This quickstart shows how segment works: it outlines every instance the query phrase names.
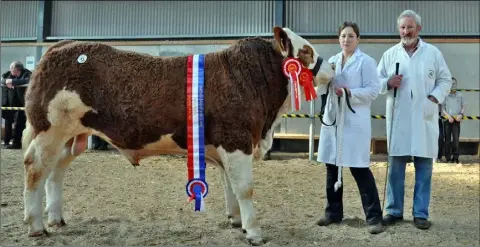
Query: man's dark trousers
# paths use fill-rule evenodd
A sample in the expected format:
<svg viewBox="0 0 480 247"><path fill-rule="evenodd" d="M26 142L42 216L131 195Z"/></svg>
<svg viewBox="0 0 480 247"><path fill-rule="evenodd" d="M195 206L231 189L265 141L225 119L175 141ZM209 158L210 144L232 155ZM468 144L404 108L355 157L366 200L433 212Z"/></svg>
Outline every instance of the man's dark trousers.
<svg viewBox="0 0 480 247"><path fill-rule="evenodd" d="M13 143L14 146L21 146L22 135L24 130L26 127L26 116L24 111L22 110L18 111L17 111L16 115L15 128Z"/></svg>
<svg viewBox="0 0 480 247"><path fill-rule="evenodd" d="M458 160L459 156L459 144L460 126L460 122L455 121L451 124L448 120L444 122L446 147L445 154L447 160Z"/></svg>
<svg viewBox="0 0 480 247"><path fill-rule="evenodd" d="M438 147L438 151L437 160L440 160L444 154L446 158L447 157L445 153L445 133L443 121L444 121L440 115L439 124L439 130Z"/></svg>

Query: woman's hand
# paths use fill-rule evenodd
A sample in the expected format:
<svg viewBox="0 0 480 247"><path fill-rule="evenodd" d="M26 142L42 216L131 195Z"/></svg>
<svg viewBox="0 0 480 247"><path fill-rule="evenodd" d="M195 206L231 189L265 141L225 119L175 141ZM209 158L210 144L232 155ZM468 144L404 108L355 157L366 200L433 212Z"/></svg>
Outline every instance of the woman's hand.
<svg viewBox="0 0 480 247"><path fill-rule="evenodd" d="M343 97L343 88L337 88L335 92L337 96L341 97L342 95ZM345 87L344 87L346 90L348 96L351 96L351 93L349 89Z"/></svg>

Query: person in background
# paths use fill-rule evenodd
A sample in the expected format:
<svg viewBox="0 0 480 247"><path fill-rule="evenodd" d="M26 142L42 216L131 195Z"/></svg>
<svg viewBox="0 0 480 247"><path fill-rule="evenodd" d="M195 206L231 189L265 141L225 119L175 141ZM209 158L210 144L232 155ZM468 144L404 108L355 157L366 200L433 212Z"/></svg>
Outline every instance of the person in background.
<svg viewBox="0 0 480 247"><path fill-rule="evenodd" d="M92 145L94 150L108 150L108 143L99 137L95 135L92 135Z"/></svg>
<svg viewBox="0 0 480 247"><path fill-rule="evenodd" d="M459 163L459 147L460 125L463 118L466 105L464 101L463 93L457 92L457 82L456 78L452 77L453 83L450 92L446 98L442 105L443 115L447 118L444 122L445 134L445 143L446 141L445 156L448 162L452 162Z"/></svg>
<svg viewBox="0 0 480 247"><path fill-rule="evenodd" d="M397 26L401 38L400 42L387 50L382 56L378 66L378 72L381 79L381 89L380 94L386 94L386 118L388 158L387 195L385 206L387 213L383 220L386 225L391 225L398 221L403 220L404 210L405 171L407 162L412 155L415 169L415 182L412 213L414 226L420 229L430 229L431 223L428 219L431 194L433 160L438 154L438 104L443 103L452 85L451 74L440 50L436 47L422 40L418 35L422 28L421 17L412 10L404 10L397 19ZM396 63L399 63L399 72L396 76ZM393 97L396 90L396 98Z"/></svg>
<svg viewBox="0 0 480 247"><path fill-rule="evenodd" d="M325 163L326 169L326 185L327 203L324 216L315 223L320 226L324 226L342 221L343 217L343 185L335 192L335 184L338 180L341 167L349 167L358 187L369 233L376 234L384 231L382 223L382 211L375 180L370 168L371 114L371 103L378 95L380 85L376 69L377 65L374 59L361 51L358 47L360 36L359 28L357 24L350 22L344 22L338 31L340 48L343 50L327 61L335 65L334 90L336 95L328 94L323 122L333 123L333 116L336 109L331 102L336 101L337 97L348 97L356 113L345 110L342 145L343 152L340 163L336 162L337 151L336 143L341 140L337 138L336 125L329 126L321 125L317 162ZM346 95L344 95L342 87L346 89Z"/></svg>
<svg viewBox="0 0 480 247"><path fill-rule="evenodd" d="M9 71L2 74L0 83L2 88L2 106L11 107L24 107L25 101L24 99L26 90L29 83L32 72L24 67L22 63L18 61L15 61L11 63ZM4 147L7 149L21 149L21 140L23 132L26 126L26 119L25 112L21 110L12 111L11 109L6 111L2 111L2 117L5 118L5 130ZM12 126L15 119L15 129L13 137L13 143L10 145L9 143L12 137Z"/></svg>

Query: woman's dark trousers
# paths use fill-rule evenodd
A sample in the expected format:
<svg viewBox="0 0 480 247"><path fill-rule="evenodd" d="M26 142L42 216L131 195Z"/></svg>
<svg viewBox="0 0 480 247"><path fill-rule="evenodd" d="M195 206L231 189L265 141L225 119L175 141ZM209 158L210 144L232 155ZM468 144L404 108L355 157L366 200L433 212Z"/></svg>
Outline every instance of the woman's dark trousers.
<svg viewBox="0 0 480 247"><path fill-rule="evenodd" d="M357 184L360 193L362 205L366 216L366 221L368 225L381 223L382 219L382 211L377 188L375 182L372 172L369 168L349 168ZM343 220L343 186L341 187L335 192L334 185L338 178L338 167L330 164L326 164L327 176L326 187L327 201L327 205L325 209L325 216L336 222Z"/></svg>

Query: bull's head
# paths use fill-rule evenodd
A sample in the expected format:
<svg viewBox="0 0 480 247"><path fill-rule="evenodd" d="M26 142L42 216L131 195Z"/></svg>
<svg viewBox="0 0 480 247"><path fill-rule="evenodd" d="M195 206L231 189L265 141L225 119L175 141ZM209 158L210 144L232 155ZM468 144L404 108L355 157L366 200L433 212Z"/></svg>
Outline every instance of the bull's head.
<svg viewBox="0 0 480 247"><path fill-rule="evenodd" d="M273 29L274 37L278 48L284 57L290 57L299 59L304 66L311 70L314 78L313 83L315 87L316 87L322 84L328 84L334 76L334 71L329 63L323 60L323 59L316 51L312 44L292 31L288 28L283 28L276 26Z"/></svg>

